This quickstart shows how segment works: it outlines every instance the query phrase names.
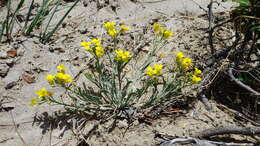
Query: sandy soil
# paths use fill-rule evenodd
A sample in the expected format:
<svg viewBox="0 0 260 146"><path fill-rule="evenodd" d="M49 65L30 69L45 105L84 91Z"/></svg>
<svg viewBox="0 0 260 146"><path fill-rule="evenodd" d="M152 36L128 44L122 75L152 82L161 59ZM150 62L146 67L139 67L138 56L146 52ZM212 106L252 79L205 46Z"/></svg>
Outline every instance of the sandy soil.
<svg viewBox="0 0 260 146"><path fill-rule="evenodd" d="M88 120L82 130L78 131L75 124L75 117L56 120L56 126L51 127L52 116L54 111L62 110L62 107L54 107L47 105L42 105L38 107L29 107L30 99L35 96L35 91L48 84L44 78L47 74L54 73L57 64L64 63L69 69L70 74L75 75L88 63L89 58L79 44L80 41L92 36L100 36L103 31L101 28L104 21L110 20L123 23L132 27L136 43L135 45L139 44L138 36L142 35L148 40L152 32L143 33L143 30L151 27L151 22L154 21L164 24L176 34L170 41L168 52L179 50L183 51L190 56L199 57L207 54L208 50L207 41L205 37L205 33L201 28L207 28L207 20L203 15L205 12L198 7L197 3L206 9L207 1L203 0L195 0L196 4L191 0L141 0L134 2L127 0L110 0L110 4L102 3L100 9L97 10L96 1L84 1L80 2L65 21L66 25L56 33L51 44L41 45L36 37L28 38L23 36L17 35L11 44L4 43L0 44L0 63L1 67L7 70L5 75L0 78L0 100L3 104L1 106L10 108L10 112L0 111L0 145L7 146L19 146L25 144L32 146L57 145L77 145L79 138L88 133L98 121L92 120ZM238 121L230 114L217 106L215 102L211 101L213 107L213 111L207 111L199 101L192 104L192 109L187 111L183 109L181 114L172 113L172 115L153 120L150 125L135 120L130 126L125 120L117 121L117 127L112 131L109 130L114 121L110 121L100 126L88 137L87 142L90 145L154 145L158 142L154 137L154 130L162 133L181 136L191 136L206 128L233 125L244 126L244 123ZM227 2L221 2L221 6L216 7L215 12L226 12L222 14L227 14L230 9L231 3ZM6 52L12 49L17 50L17 56L9 56ZM65 12L66 6L72 4L63 2L63 8L59 13L58 17ZM251 138L238 136L232 136L241 140L246 140L257 141ZM3 18L6 9L3 6L0 10L0 18ZM15 84L11 89L5 89L11 84ZM112 11L112 7L116 7L116 11Z"/></svg>

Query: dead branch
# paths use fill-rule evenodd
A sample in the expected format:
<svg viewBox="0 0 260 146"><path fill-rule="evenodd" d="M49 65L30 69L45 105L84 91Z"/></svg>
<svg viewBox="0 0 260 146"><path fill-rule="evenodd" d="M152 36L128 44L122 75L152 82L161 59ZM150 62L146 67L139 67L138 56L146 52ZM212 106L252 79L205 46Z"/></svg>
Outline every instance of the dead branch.
<svg viewBox="0 0 260 146"><path fill-rule="evenodd" d="M213 136L227 134L234 134L247 135L251 135L260 134L260 127L241 127L232 126L228 127L223 127L219 128L207 129L199 133L196 137L201 138L207 138Z"/></svg>
<svg viewBox="0 0 260 146"><path fill-rule="evenodd" d="M237 143L231 142L229 143L221 142L206 140L202 140L198 137L181 137L173 135L163 134L162 134L157 131L153 131L155 135L154 139L155 138L158 138L160 142L160 146L173 146L173 144L196 144L198 146L224 146L222 145L227 146L253 146L256 144L252 143Z"/></svg>
<svg viewBox="0 0 260 146"><path fill-rule="evenodd" d="M215 29L212 29L213 17L212 7L213 5L213 0L211 0L208 6L208 22L209 20L208 35L209 35L208 38L209 43L211 51L212 56L215 52L215 49L213 43L214 43L213 40L213 30Z"/></svg>
<svg viewBox="0 0 260 146"><path fill-rule="evenodd" d="M234 77L233 72L233 68L229 68L228 73L228 74L232 81L233 81L238 85L243 88L257 96L259 96L260 94L260 93L256 91L250 87L246 85L239 80Z"/></svg>
<svg viewBox="0 0 260 146"><path fill-rule="evenodd" d="M209 102L207 96L206 98L205 94L201 94L203 95L199 95L198 98L206 107L207 110L212 110L212 106Z"/></svg>
<svg viewBox="0 0 260 146"><path fill-rule="evenodd" d="M218 3L217 4L219 3L216 1L210 0L210 2L208 6L208 12L207 10L208 16L208 20L209 24L207 32L208 34L208 40L210 47L212 56L214 54L216 50L215 50L213 38L214 29L218 28L218 27L222 26L227 23L231 22L233 19L231 18L224 21L218 23L214 25L213 26L214 20L213 12L212 8L214 3Z"/></svg>
<svg viewBox="0 0 260 146"><path fill-rule="evenodd" d="M197 92L198 94L197 93L197 98L204 104L207 110L211 110L212 108L211 104L209 103L207 98L205 94L205 92L208 86L206 85L211 81L209 80L213 80L211 79L215 77L212 76L214 76L217 69L212 67L208 68L208 69L210 72L204 77L203 81L199 83L199 87L200 87Z"/></svg>
<svg viewBox="0 0 260 146"><path fill-rule="evenodd" d="M198 146L216 146L220 145L231 146L237 145L235 146L254 146L254 144L252 143L230 143L218 142L214 141L202 140L195 138L188 137L186 138L177 138L167 141L166 141L159 145L162 146L172 146L174 144L178 144L176 143L183 144L187 144L194 143Z"/></svg>
<svg viewBox="0 0 260 146"><path fill-rule="evenodd" d="M224 21L218 23L213 26L212 26L211 30L212 28L214 31L214 29L223 25L232 21L234 19L231 18L229 19L228 19Z"/></svg>

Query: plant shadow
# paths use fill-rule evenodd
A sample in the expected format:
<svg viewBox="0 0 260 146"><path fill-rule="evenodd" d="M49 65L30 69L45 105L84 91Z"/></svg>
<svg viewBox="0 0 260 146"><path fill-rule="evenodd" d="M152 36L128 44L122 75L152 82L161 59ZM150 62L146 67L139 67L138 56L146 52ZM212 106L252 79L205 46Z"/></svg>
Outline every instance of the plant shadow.
<svg viewBox="0 0 260 146"><path fill-rule="evenodd" d="M99 119L96 115L92 115L83 113L77 113L69 112L65 111L67 112L55 112L52 114L47 113L49 112L45 112L38 114L35 115L34 118L32 125L35 126L33 125L39 126L42 130L42 134L46 134L49 131L53 131L51 130L57 129L61 130L61 135L60 133L59 137L63 137L64 133L68 130L80 128L80 127L84 126L87 121L93 120L97 120Z"/></svg>
<svg viewBox="0 0 260 146"><path fill-rule="evenodd" d="M42 131L43 135L50 131L57 129L61 131L60 135L57 137L63 137L66 131L75 129L79 130L85 126L87 122L92 121L98 121L98 125L94 124L93 129L89 131L89 135L90 134L97 129L95 128L100 124L103 124L109 121L113 121L108 130L108 132L113 131L117 124L116 124L118 120L127 120L128 126L132 126L131 125L136 119L140 123L144 123L150 125L155 121L161 117L175 116L176 117L180 116L192 108L190 103L195 102L192 100L185 100L182 98L178 99L170 100L161 105L156 106L152 108L145 110L138 111L136 108L131 109L131 108L125 111L120 114L115 116L110 116L114 114L109 112L88 114L84 112L75 112L67 110L62 112L58 111L51 114L47 112L40 113L36 113L33 121L32 126L38 126ZM89 137L87 133L86 138Z"/></svg>

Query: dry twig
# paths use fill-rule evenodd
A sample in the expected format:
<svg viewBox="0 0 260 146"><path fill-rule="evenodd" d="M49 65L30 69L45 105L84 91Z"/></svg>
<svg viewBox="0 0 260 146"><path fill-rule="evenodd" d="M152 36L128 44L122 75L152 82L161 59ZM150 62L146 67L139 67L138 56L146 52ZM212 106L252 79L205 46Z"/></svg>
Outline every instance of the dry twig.
<svg viewBox="0 0 260 146"><path fill-rule="evenodd" d="M201 138L205 138L218 135L229 134L234 134L247 135L251 135L260 134L260 127L241 127L232 126L228 127L224 127L209 129L207 129L199 133L196 137Z"/></svg>
<svg viewBox="0 0 260 146"><path fill-rule="evenodd" d="M16 132L23 144L23 146L28 146L28 145L25 141L21 135L18 130L17 124L16 124L12 113L10 110L9 114L10 113L14 127Z"/></svg>
<svg viewBox="0 0 260 146"><path fill-rule="evenodd" d="M167 141L166 141L159 145L162 146L173 146L171 145L179 143L182 144L187 144L194 143L198 146L221 146L219 145L224 146L222 145L227 146L254 146L254 144L252 143L232 143L218 142L214 141L202 140L195 138L188 137L186 138L177 138Z"/></svg>
<svg viewBox="0 0 260 146"><path fill-rule="evenodd" d="M233 72L233 68L229 68L228 72L229 76L231 79L233 81L241 87L252 93L257 96L259 96L260 94L260 93L256 91L250 87L246 85L239 80L234 77Z"/></svg>

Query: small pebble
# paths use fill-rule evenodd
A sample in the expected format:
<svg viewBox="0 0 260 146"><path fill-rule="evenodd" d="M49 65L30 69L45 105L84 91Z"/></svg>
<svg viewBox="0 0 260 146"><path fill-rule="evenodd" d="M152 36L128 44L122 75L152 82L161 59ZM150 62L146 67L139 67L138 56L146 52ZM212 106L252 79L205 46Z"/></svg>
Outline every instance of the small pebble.
<svg viewBox="0 0 260 146"><path fill-rule="evenodd" d="M9 66L5 64L0 64L0 75L1 77L5 77L9 71Z"/></svg>
<svg viewBox="0 0 260 146"><path fill-rule="evenodd" d="M17 82L15 81L8 83L5 87L6 90L10 89L17 85Z"/></svg>

